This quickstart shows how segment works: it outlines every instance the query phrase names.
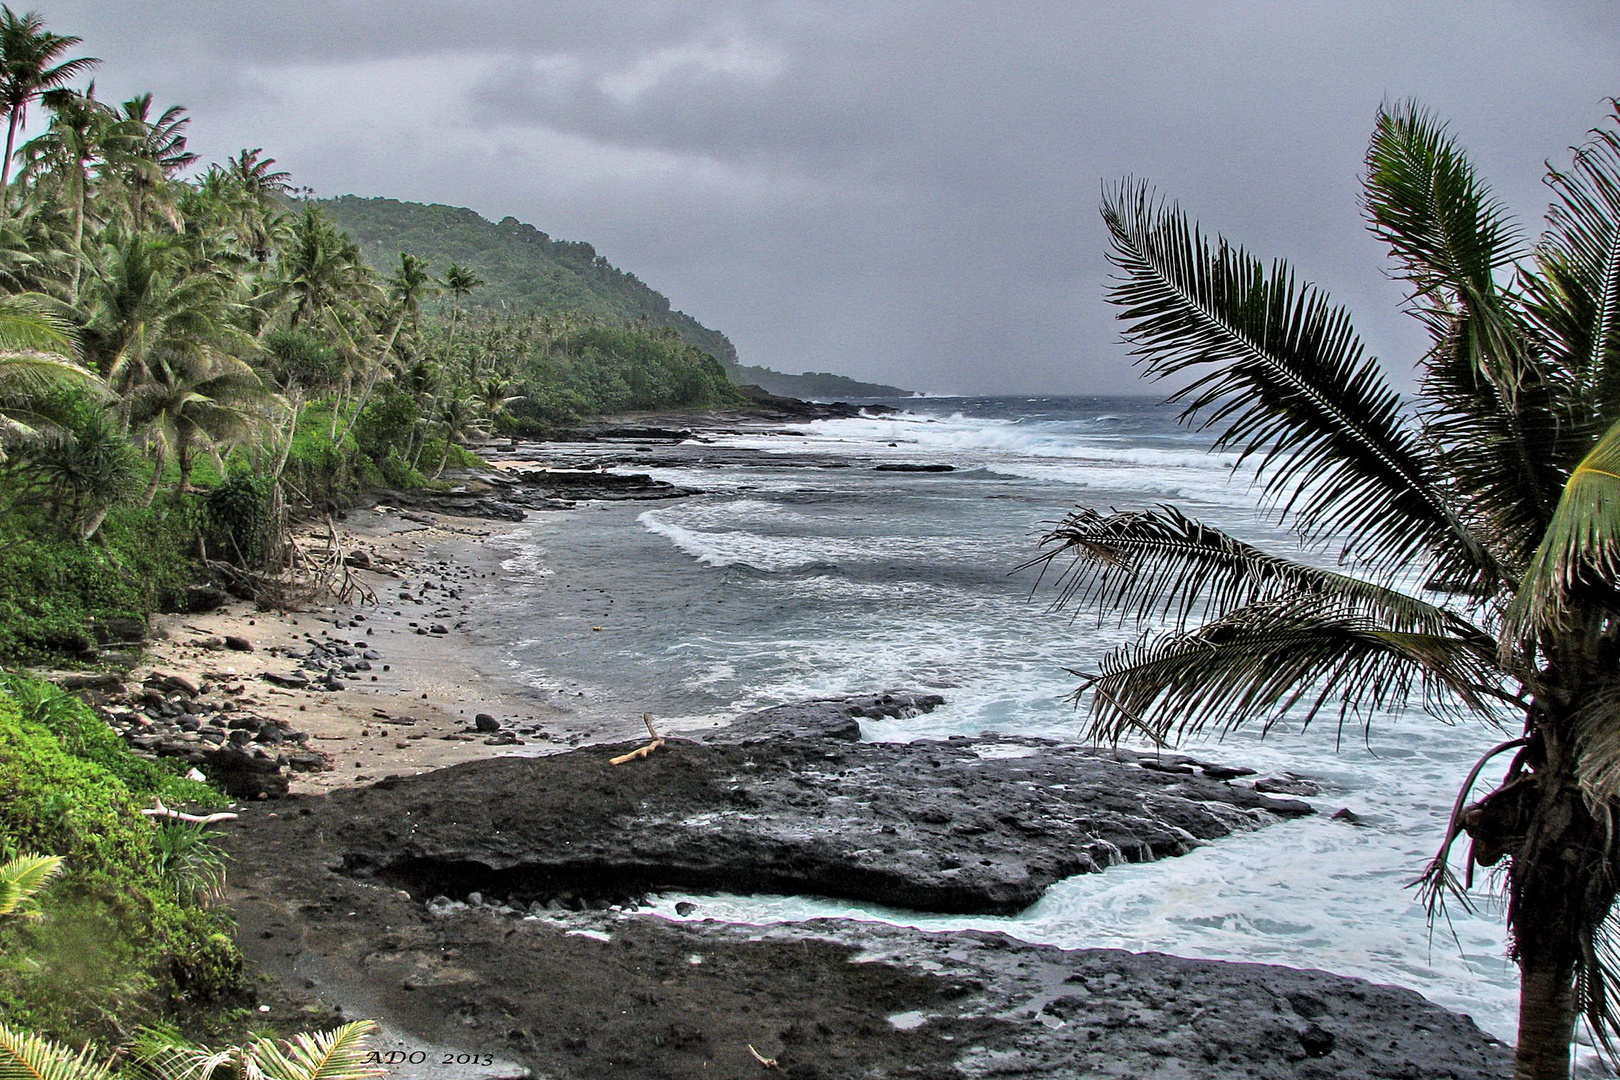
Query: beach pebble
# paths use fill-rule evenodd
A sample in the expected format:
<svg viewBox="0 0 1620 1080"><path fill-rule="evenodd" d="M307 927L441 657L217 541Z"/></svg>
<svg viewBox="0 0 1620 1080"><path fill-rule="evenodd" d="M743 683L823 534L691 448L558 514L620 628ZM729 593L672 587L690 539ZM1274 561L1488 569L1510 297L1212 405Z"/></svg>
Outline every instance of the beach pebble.
<svg viewBox="0 0 1620 1080"><path fill-rule="evenodd" d="M500 729L500 724L493 715L486 713L479 713L475 716L474 725L476 730L482 732L494 732Z"/></svg>
<svg viewBox="0 0 1620 1080"><path fill-rule="evenodd" d="M236 635L226 635L223 640L224 647L232 651L251 652L255 651L253 645L247 638Z"/></svg>

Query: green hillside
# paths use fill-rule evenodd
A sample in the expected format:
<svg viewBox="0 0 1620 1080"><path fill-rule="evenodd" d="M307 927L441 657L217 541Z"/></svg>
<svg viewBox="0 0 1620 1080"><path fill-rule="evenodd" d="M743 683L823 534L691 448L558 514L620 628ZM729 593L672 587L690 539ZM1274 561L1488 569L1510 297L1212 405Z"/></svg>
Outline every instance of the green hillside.
<svg viewBox="0 0 1620 1080"><path fill-rule="evenodd" d="M630 273L615 268L587 242L553 240L549 235L511 217L493 223L468 208L348 195L316 202L358 243L368 263L382 270L394 265L402 251L427 259L438 274L452 261L469 268L487 283L471 294L470 305L543 314L588 313L612 322L643 319L655 326L673 327L683 340L716 357L729 368L737 362L736 350L725 334L704 326L683 312L672 309L668 299Z"/></svg>
<svg viewBox="0 0 1620 1080"><path fill-rule="evenodd" d="M846 376L823 372L808 372L798 375L792 375L757 366L736 365L728 367L728 372L734 380L740 383L757 385L773 394L817 401L838 400L855 398L902 397L910 396L911 391L889 385L859 381Z"/></svg>
<svg viewBox="0 0 1620 1080"><path fill-rule="evenodd" d="M359 245L367 262L381 270L394 266L401 251L423 258L440 274L452 262L469 268L487 283L472 294L468 304L520 313L588 313L614 323L644 319L653 326L673 328L682 340L717 358L735 383L759 385L772 394L815 399L904 396L910 391L827 373L788 374L739 363L736 350L726 335L671 307L669 299L630 273L614 267L587 242L559 240L510 216L495 224L467 208L350 195L316 201Z"/></svg>

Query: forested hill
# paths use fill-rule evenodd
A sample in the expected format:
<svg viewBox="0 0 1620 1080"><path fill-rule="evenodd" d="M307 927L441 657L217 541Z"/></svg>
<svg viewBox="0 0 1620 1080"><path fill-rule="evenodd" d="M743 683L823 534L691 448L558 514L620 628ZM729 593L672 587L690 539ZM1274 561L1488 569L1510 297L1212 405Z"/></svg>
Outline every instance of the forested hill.
<svg viewBox="0 0 1620 1080"><path fill-rule="evenodd" d="M669 299L630 273L614 267L587 242L556 240L547 234L510 216L495 224L467 208L350 195L316 201L359 245L368 264L386 273L404 252L427 260L438 274L453 262L468 268L487 283L468 296L468 305L542 314L583 313L596 315L611 323L644 318L653 325L672 327L684 341L718 358L734 382L758 385L773 394L819 399L905 395L910 391L827 373L786 374L762 367L740 365L736 349L726 335L671 307Z"/></svg>
<svg viewBox="0 0 1620 1080"><path fill-rule="evenodd" d="M673 327L683 340L718 358L729 370L738 360L730 339L671 306L667 298L630 273L614 267L587 242L558 240L510 216L495 224L467 208L350 195L316 201L359 245L368 263L384 273L396 264L401 251L426 259L439 274L451 261L467 267L486 282L469 296L469 305L543 314L590 313L613 323L644 318L652 325Z"/></svg>

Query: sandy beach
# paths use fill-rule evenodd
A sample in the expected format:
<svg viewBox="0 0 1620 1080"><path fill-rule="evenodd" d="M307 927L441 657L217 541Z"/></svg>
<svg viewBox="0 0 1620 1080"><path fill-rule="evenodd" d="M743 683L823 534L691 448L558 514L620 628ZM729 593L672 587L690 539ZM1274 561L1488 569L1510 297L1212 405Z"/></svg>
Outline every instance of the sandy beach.
<svg viewBox="0 0 1620 1080"><path fill-rule="evenodd" d="M509 524L375 504L351 512L334 524L341 546L370 565L351 572L377 599L288 611L262 610L252 602L236 600L211 613L162 616L156 620L143 662L128 678L139 683L155 673L178 675L227 694L234 704L309 734L308 746L330 757L330 770L290 773L291 791L313 793L485 757L544 753L635 734L624 722L598 721L576 703L559 704L516 678L503 662L498 644L477 639L479 597L500 586L501 553L488 542ZM316 645L349 647L358 656L375 655L368 669L345 674L341 689L282 687L263 678L297 670L299 659ZM476 731L475 718L482 713L494 718L500 731ZM225 647L227 637L249 642L252 652Z"/></svg>

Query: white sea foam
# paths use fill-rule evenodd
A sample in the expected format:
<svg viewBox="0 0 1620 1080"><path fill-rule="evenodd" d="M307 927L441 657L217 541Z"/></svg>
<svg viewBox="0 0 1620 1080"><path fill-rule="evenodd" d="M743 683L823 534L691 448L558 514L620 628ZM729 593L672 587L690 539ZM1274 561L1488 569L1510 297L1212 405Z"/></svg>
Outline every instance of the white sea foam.
<svg viewBox="0 0 1620 1080"><path fill-rule="evenodd" d="M743 529L717 527L717 523L732 517L722 508L694 505L647 511L637 518L645 530L668 539L672 544L704 565L712 567L745 566L768 573L794 570L818 565L859 564L875 560L940 559L961 543L953 538L915 537L886 537L876 544L871 537L838 537L822 535L771 534Z"/></svg>
<svg viewBox="0 0 1620 1080"><path fill-rule="evenodd" d="M904 414L898 417L878 419L857 418L816 421L809 426L811 443L819 450L832 445L858 446L867 452L881 452L891 440L916 449L964 452L981 451L1019 456L1126 462L1133 464L1229 470L1239 464L1237 453L1208 451L1201 443L1190 443L1184 450L1134 445L1116 436L1104 436L1085 430L1089 426L1066 422L1025 421L967 417L959 412L945 419ZM794 448L777 442L769 446L777 452L791 453Z"/></svg>

